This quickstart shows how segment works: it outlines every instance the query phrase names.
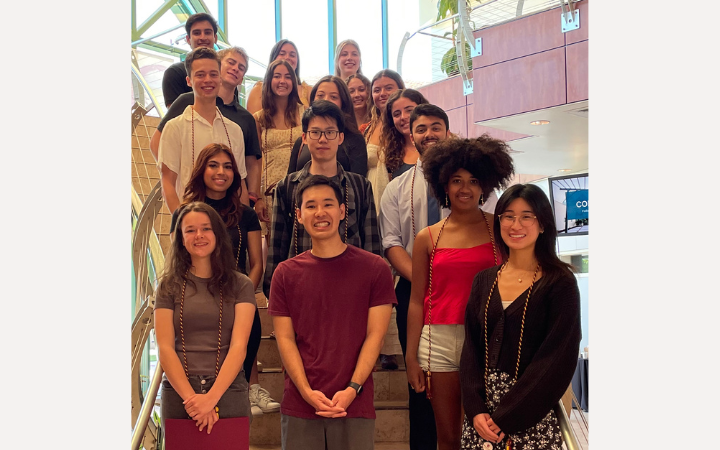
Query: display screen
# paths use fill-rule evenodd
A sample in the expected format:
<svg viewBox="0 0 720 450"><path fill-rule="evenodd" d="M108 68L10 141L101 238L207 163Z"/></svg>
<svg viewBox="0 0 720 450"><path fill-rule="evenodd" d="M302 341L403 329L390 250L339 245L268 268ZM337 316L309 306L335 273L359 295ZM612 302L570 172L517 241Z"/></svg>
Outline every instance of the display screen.
<svg viewBox="0 0 720 450"><path fill-rule="evenodd" d="M549 178L550 188L550 199L554 211L556 227L559 235L587 235L589 231L589 199L588 174L580 174L561 177Z"/></svg>

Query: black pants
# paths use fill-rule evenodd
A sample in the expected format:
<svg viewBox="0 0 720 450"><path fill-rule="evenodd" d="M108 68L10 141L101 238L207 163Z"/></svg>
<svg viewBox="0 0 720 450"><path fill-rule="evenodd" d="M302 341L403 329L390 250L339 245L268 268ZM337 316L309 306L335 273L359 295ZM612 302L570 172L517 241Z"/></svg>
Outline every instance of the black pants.
<svg viewBox="0 0 720 450"><path fill-rule="evenodd" d="M243 365L246 380L249 384L254 361L258 353L261 339L261 324L258 309L256 308L255 314L248 342L246 356Z"/></svg>
<svg viewBox="0 0 720 450"><path fill-rule="evenodd" d="M410 450L437 450L437 436L434 415L430 401L426 396L425 392L417 393L412 389L408 382L409 402L410 434ZM407 334L407 316L411 290L411 282L401 276L395 290L396 296L398 302L396 319L403 356L406 356Z"/></svg>

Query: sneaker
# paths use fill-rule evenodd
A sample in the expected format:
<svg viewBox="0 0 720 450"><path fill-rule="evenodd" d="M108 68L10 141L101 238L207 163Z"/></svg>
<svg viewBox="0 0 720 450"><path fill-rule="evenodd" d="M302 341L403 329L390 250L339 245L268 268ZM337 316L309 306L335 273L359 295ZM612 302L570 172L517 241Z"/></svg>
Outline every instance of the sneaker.
<svg viewBox="0 0 720 450"><path fill-rule="evenodd" d="M387 370L397 370L399 366L398 365L395 355L386 355L380 354L380 361L382 369Z"/></svg>
<svg viewBox="0 0 720 450"><path fill-rule="evenodd" d="M249 396L251 405L257 405L263 413L270 413L279 411L281 406L280 404L270 397L268 391L263 388L258 384L252 384L250 388Z"/></svg>
<svg viewBox="0 0 720 450"><path fill-rule="evenodd" d="M253 417L261 416L263 414L261 409L255 404L251 404L251 413Z"/></svg>

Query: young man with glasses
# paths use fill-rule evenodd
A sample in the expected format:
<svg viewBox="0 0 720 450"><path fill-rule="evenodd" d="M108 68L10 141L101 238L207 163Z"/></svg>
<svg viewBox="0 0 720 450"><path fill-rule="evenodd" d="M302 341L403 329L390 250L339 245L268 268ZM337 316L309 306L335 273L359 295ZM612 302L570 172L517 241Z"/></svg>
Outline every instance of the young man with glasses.
<svg viewBox="0 0 720 450"><path fill-rule="evenodd" d="M329 177L321 175L307 175L295 190L293 203L297 206L294 213L311 241L311 249L279 264L273 278L268 312L272 316L278 347L285 369L285 384L281 410L281 438L283 450L325 449L330 450L370 450L374 448L375 421L374 394L372 371L388 327L392 306L395 300L391 273L384 259L344 242L342 222L346 212L344 189ZM309 131L306 118L302 118L306 136L319 143L336 141L342 135L331 118L320 117L311 120Z"/></svg>
<svg viewBox="0 0 720 450"><path fill-rule="evenodd" d="M266 297L270 298L270 286L274 270L281 262L312 248L312 241L304 226L295 221L296 202L294 194L297 187L303 180L312 175L325 175L340 185L342 192L342 202L345 206L347 213L345 218L338 223L338 230L344 242L382 256L382 250L371 184L365 177L343 170L336 157L338 149L344 138L344 121L343 114L337 106L329 101L320 100L314 102L304 113L302 119L302 140L309 148L311 159L302 170L288 175L277 183L273 201L271 242L268 251L263 287Z"/></svg>

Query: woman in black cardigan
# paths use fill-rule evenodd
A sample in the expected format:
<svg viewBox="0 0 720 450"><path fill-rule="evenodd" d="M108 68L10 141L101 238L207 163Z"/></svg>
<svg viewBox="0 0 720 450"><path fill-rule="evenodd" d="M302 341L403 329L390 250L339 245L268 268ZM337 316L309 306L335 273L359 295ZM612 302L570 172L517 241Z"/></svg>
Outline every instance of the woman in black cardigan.
<svg viewBox="0 0 720 450"><path fill-rule="evenodd" d="M466 311L466 335L460 365L462 399L466 416L463 428L462 449L505 449L510 439L512 450L535 449L561 449L562 442L557 419L552 409L569 386L575 369L581 337L579 290L570 266L559 259L555 252L557 236L552 209L547 197L539 187L532 185L514 185L501 196L495 210L494 235L503 237L499 247L505 264L482 271L475 278Z"/></svg>

